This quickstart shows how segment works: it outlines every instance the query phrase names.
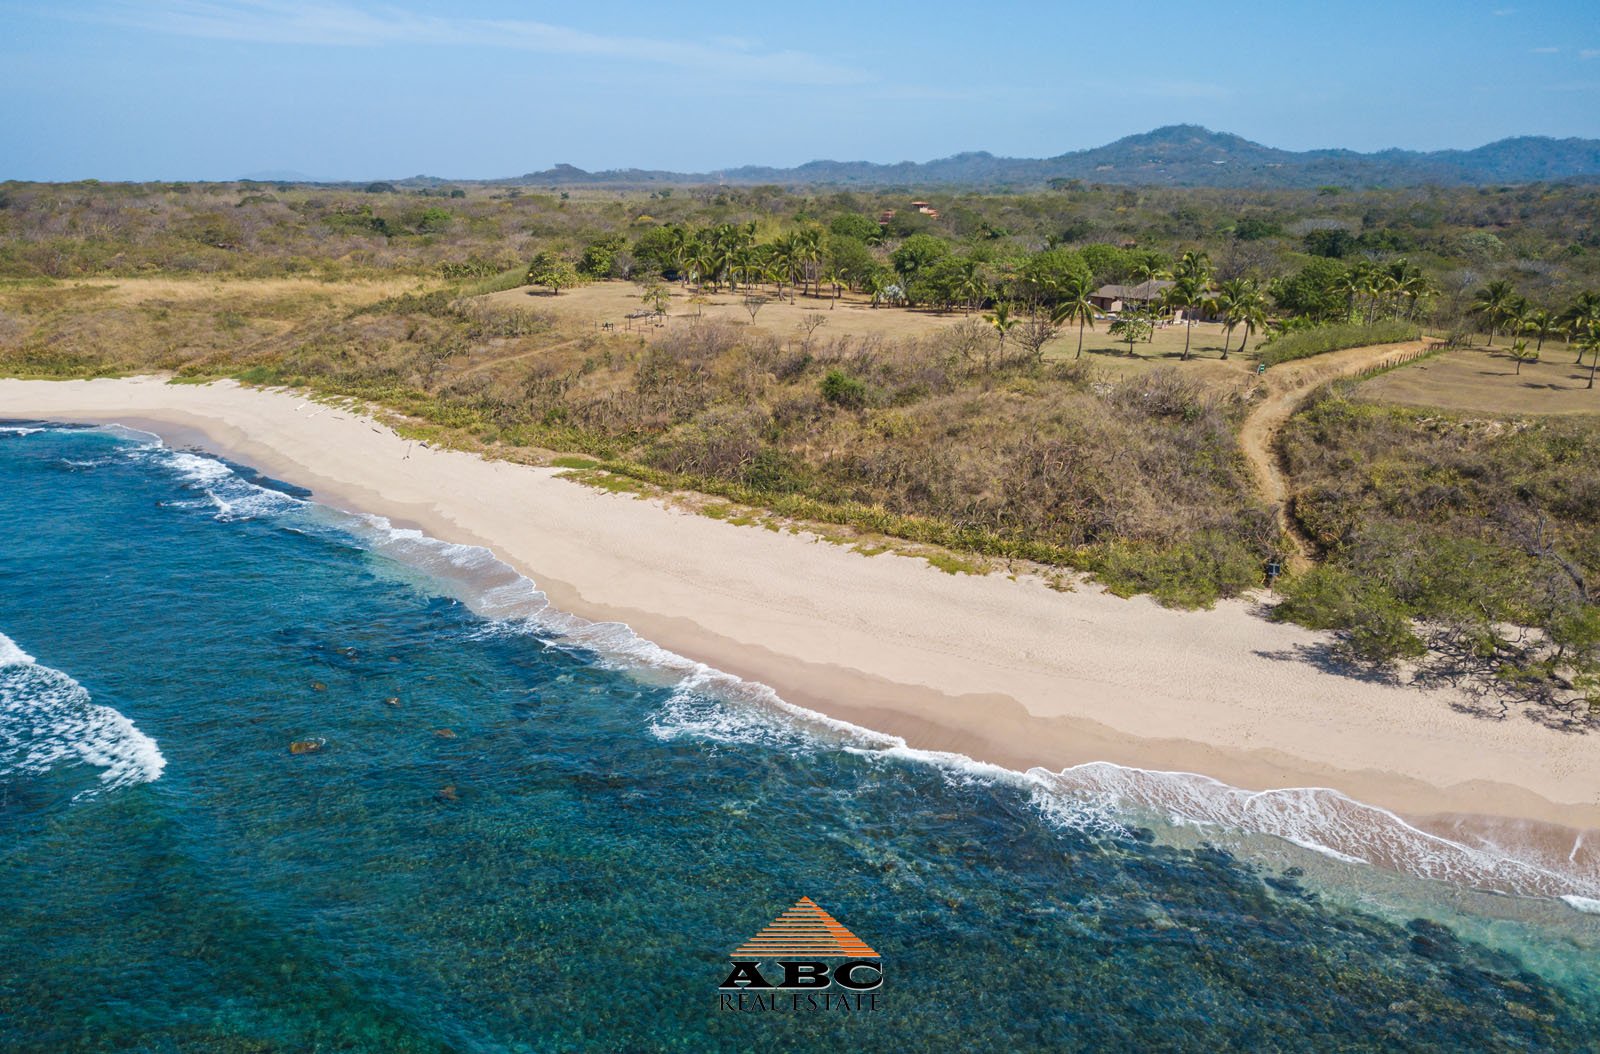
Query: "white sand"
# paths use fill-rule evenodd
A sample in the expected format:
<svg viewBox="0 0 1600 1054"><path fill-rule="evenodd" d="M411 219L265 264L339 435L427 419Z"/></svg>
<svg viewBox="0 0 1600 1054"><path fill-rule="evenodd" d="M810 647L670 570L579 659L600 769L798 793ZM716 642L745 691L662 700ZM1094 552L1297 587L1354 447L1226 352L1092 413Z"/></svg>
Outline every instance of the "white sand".
<svg viewBox="0 0 1600 1054"><path fill-rule="evenodd" d="M624 621L661 646L772 687L789 701L906 738L914 745L955 751L1018 769L1038 765L1054 770L1091 760L1204 773L1245 789L1322 785L1413 817L1451 813L1530 819L1577 828L1600 828L1600 737L1554 732L1522 716L1494 722L1451 709L1452 697L1337 675L1298 658L1320 635L1263 620L1241 601L1199 614L1168 611L1145 599L1121 600L1088 587L1060 594L1035 581L945 574L914 558L868 557L805 537L738 526L556 479L556 471L486 461L474 455L425 449L361 417L286 393L246 389L231 383L177 386L143 379L63 382L0 381L0 416L133 422L193 441L312 490L320 501L409 521L447 540L484 544L534 579L557 606L589 618Z"/></svg>

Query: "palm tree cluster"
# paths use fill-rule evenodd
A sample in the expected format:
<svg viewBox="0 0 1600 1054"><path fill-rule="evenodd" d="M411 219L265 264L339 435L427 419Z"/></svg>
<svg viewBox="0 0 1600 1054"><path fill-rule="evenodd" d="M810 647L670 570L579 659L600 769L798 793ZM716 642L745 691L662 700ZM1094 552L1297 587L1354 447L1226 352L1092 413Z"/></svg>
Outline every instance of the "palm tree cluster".
<svg viewBox="0 0 1600 1054"><path fill-rule="evenodd" d="M1585 355L1593 355L1587 387L1594 388L1596 368L1600 366L1600 293L1590 291L1579 294L1568 307L1560 311L1535 306L1525 297L1517 293L1509 280L1496 280L1475 291L1469 311L1484 326L1491 348L1496 334L1513 338L1511 353L1518 363L1518 373L1523 362L1536 362L1546 339L1561 338L1578 347L1574 365L1581 365ZM1526 347L1526 337L1535 337L1536 343L1531 352Z"/></svg>
<svg viewBox="0 0 1600 1054"><path fill-rule="evenodd" d="M1559 337L1580 344L1600 331L1600 292L1581 293L1565 310L1557 311L1532 305L1526 297L1517 294L1509 281L1495 280L1475 292L1469 310L1485 328L1491 346L1496 335L1515 336L1521 335L1535 337L1540 350L1545 340Z"/></svg>
<svg viewBox="0 0 1600 1054"><path fill-rule="evenodd" d="M1358 317L1368 326L1385 317L1415 321L1421 301L1433 290L1420 267L1403 257L1385 264L1362 260L1348 269L1340 290L1346 294L1349 313L1352 320Z"/></svg>
<svg viewBox="0 0 1600 1054"><path fill-rule="evenodd" d="M1273 281L1270 292L1280 311L1306 325L1330 323L1356 323L1370 325L1385 318L1413 322L1421 318L1425 302L1436 291L1420 267L1404 257L1382 263L1366 260L1347 265L1331 259L1316 259L1296 273Z"/></svg>
<svg viewBox="0 0 1600 1054"><path fill-rule="evenodd" d="M824 234L820 228L804 227L793 230L770 242L757 243L755 223L723 224L695 231L678 225L668 228L667 249L671 266L686 286L691 283L718 291L725 287L736 292L743 286L773 285L781 298L787 286L791 301L797 289L820 296L823 283L833 284L837 293L846 276L824 267Z"/></svg>

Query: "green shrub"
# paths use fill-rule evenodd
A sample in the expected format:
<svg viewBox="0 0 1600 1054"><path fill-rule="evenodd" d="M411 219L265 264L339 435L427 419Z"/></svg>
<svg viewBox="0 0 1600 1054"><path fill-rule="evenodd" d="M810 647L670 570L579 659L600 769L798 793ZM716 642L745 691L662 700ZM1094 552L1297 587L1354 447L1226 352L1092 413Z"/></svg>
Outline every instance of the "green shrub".
<svg viewBox="0 0 1600 1054"><path fill-rule="evenodd" d="M1184 608L1208 608L1221 598L1235 596L1264 583L1264 564L1244 543L1214 531L1203 531L1181 542L1166 546L1113 543L1093 555L1089 567L1110 592L1123 597L1147 592L1165 606Z"/></svg>
<svg viewBox="0 0 1600 1054"><path fill-rule="evenodd" d="M1348 348L1418 340L1422 332L1418 324L1397 320L1383 320L1370 325L1350 324L1333 324L1283 334L1263 344L1258 354L1259 360L1268 366Z"/></svg>
<svg viewBox="0 0 1600 1054"><path fill-rule="evenodd" d="M826 401L834 405L849 408L862 408L869 402L869 389L865 383L838 369L832 369L826 374L821 383L821 394Z"/></svg>
<svg viewBox="0 0 1600 1054"><path fill-rule="evenodd" d="M465 282L460 288L460 295L470 297L517 288L526 284L528 269L519 265L478 280Z"/></svg>
<svg viewBox="0 0 1600 1054"><path fill-rule="evenodd" d="M1285 599L1272 611L1273 620L1294 622L1311 629L1332 631L1340 638L1340 650L1350 658L1370 665L1385 666L1404 658L1417 658L1427 651L1424 642L1413 630L1411 611L1383 585L1334 566L1324 565L1291 579L1284 585Z"/></svg>

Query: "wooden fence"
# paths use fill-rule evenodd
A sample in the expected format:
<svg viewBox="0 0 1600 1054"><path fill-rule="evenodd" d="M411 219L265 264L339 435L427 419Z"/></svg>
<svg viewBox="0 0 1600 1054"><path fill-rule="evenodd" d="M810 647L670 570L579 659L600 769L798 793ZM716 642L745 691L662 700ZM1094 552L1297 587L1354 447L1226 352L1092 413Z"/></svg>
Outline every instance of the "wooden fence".
<svg viewBox="0 0 1600 1054"><path fill-rule="evenodd" d="M1419 349L1398 353L1359 372L1349 375L1350 379L1363 380L1439 353L1446 348L1445 342L1434 342Z"/></svg>

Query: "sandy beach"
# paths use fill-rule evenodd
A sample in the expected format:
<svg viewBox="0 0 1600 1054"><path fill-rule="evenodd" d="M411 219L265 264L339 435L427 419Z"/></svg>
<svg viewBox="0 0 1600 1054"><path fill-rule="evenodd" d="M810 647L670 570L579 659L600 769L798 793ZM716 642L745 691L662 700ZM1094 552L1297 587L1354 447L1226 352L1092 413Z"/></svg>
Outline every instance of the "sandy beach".
<svg viewBox="0 0 1600 1054"><path fill-rule="evenodd" d="M853 723L902 736L914 747L954 752L1015 769L1060 770L1090 762L1198 773L1250 791L1327 787L1467 841L1516 837L1544 860L1566 855L1588 870L1595 859L1580 831L1600 829L1600 738L1554 731L1519 715L1494 722L1453 708L1456 697L1328 672L1303 656L1322 636L1260 618L1244 600L1199 613L1169 611L1146 599L1120 600L1087 584L1059 593L1035 579L944 574L922 560L861 554L810 537L744 527L558 479L558 470L488 461L472 454L425 448L360 415L285 392L248 389L229 382L198 386L138 378L65 382L0 380L0 417L125 423L157 431L174 443L198 445L312 490L317 500L410 523L446 540L484 545L533 579L558 607L593 620L622 621L662 647L773 688L786 700Z"/></svg>

